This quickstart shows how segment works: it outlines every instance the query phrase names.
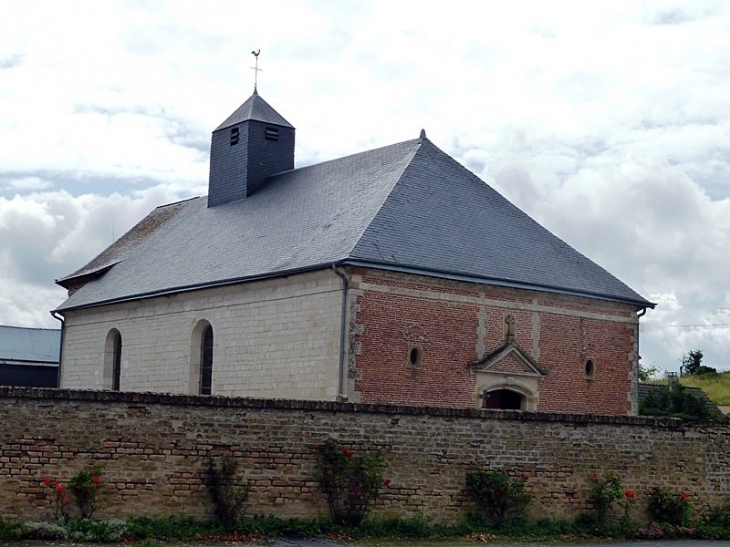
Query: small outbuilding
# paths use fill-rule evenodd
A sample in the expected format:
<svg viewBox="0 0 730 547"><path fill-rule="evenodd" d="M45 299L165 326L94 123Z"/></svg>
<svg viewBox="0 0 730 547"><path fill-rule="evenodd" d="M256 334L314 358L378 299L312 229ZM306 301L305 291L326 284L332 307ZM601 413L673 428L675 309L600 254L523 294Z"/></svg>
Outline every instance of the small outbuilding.
<svg viewBox="0 0 730 547"><path fill-rule="evenodd" d="M0 326L0 385L30 387L58 387L59 356L61 331L57 329L28 328L13 326Z"/></svg>

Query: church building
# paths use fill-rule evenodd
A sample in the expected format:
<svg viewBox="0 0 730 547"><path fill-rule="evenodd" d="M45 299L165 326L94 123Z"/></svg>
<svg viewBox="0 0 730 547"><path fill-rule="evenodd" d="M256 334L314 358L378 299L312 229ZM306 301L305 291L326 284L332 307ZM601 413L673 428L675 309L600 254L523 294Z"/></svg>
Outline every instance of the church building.
<svg viewBox="0 0 730 547"><path fill-rule="evenodd" d="M637 413L639 318L653 304L531 219L427 138L423 130L418 138L301 168L295 168L295 128L255 92L212 133L208 195L159 207L84 267L56 282L68 290L68 299L55 311L64 318L60 379L62 388L182 393L206 395L350 401L366 403L624 415Z"/></svg>

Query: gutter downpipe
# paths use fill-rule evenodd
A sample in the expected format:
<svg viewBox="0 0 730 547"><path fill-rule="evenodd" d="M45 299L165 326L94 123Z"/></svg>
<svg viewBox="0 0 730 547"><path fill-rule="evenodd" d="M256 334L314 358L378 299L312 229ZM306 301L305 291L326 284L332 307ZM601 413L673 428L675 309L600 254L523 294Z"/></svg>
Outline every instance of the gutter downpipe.
<svg viewBox="0 0 730 547"><path fill-rule="evenodd" d="M59 364L58 368L57 377L56 388L60 388L61 372L63 349L64 338L65 332L65 318L57 313L56 311L51 311L50 314L61 323L61 330L59 350Z"/></svg>
<svg viewBox="0 0 730 547"><path fill-rule="evenodd" d="M340 336L339 366L338 375L338 391L337 400L341 402L345 402L349 399L345 391L345 344L347 320L346 314L347 312L347 297L349 282L345 273L339 270L336 263L332 263L332 269L335 274L342 279L342 296L341 313Z"/></svg>

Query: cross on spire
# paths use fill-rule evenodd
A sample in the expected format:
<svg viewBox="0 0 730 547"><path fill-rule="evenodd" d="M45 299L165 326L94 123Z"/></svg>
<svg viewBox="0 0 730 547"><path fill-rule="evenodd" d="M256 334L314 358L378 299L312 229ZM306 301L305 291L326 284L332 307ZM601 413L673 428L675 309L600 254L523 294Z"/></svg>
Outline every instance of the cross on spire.
<svg viewBox="0 0 730 547"><path fill-rule="evenodd" d="M257 80L258 72L262 71L263 70L258 68L258 58L260 53L260 49L251 52L253 56L254 54L255 60L255 66L250 68L255 71L255 76L254 89L256 92L257 86Z"/></svg>

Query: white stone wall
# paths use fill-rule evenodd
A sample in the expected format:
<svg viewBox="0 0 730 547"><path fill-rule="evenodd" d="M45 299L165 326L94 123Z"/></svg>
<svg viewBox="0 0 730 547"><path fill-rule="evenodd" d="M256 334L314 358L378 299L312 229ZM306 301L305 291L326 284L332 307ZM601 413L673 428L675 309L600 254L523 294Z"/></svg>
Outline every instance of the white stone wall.
<svg viewBox="0 0 730 547"><path fill-rule="evenodd" d="M104 346L109 332L116 328L122 335L121 390L181 393L195 393L197 386L196 356L193 330L200 321L207 321L213 326L214 344L212 394L219 395L325 400L333 400L337 397L340 341L341 281L330 269L280 279L253 282L71 312L66 314L61 383L62 388L104 389Z"/></svg>

